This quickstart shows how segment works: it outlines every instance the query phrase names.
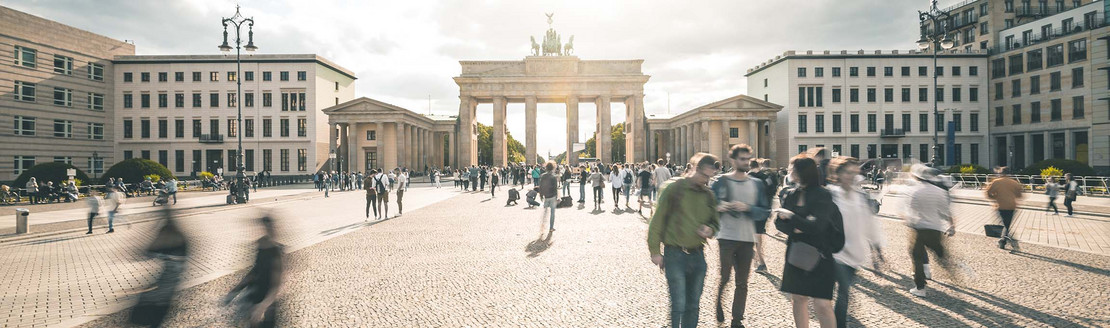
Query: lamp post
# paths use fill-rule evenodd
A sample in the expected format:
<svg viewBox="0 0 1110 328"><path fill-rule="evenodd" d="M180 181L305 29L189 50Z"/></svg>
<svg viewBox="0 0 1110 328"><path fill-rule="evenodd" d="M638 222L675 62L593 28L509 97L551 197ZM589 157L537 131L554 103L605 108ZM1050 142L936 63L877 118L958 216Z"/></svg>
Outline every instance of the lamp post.
<svg viewBox="0 0 1110 328"><path fill-rule="evenodd" d="M231 18L222 18L222 24L224 28L223 37L223 42L218 48L223 52L228 55L232 48L228 43L228 33L227 29L229 24L234 26L236 34L234 38L236 55L236 74L235 76L237 88L236 98L237 116L236 129L242 128L241 76L241 60L240 51L242 43L241 34L241 26L246 23L248 26L248 43L241 48L252 54L257 48L253 43L253 18L246 18L241 15L239 11L239 6L236 6L236 13ZM235 163L237 172L236 175L235 188L231 188L231 193L238 204L246 203L247 199L247 188L245 188L245 178L243 157L242 134L240 131L236 131L238 142Z"/></svg>
<svg viewBox="0 0 1110 328"><path fill-rule="evenodd" d="M940 165L937 155L940 146L939 141L939 129L941 126L938 121L940 117L938 109L938 101L936 95L937 82L938 78L937 71L937 54L940 49L947 50L954 47L954 42L947 37L948 32L946 23L942 28L941 23L951 19L949 12L938 9L936 0L933 0L930 9L924 12L919 11L919 19L922 26L927 20L932 28L932 31L928 31L924 28L921 29L921 39L917 42L920 50L926 50L932 47L933 67L933 88L934 92L933 101L933 112L935 125L933 129L934 130L933 143L933 150L930 162L934 168Z"/></svg>
<svg viewBox="0 0 1110 328"><path fill-rule="evenodd" d="M329 159L331 159L331 171L334 171L336 163L335 163L337 156L335 150L336 149L331 149L329 153Z"/></svg>
<svg viewBox="0 0 1110 328"><path fill-rule="evenodd" d="M94 151L92 155L92 161L90 169L93 171L94 175L94 181L98 179L98 170L97 166L98 162L97 160L99 159L98 152Z"/></svg>

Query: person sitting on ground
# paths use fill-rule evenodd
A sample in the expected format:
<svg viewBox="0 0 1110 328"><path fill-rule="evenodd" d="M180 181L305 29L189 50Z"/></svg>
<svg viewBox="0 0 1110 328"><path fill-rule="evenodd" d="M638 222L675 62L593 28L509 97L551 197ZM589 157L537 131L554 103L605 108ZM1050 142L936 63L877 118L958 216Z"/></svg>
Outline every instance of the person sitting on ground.
<svg viewBox="0 0 1110 328"><path fill-rule="evenodd" d="M508 192L508 199L506 203L506 206L513 206L517 205L517 200L521 199L520 198L520 195L516 188L510 188Z"/></svg>
<svg viewBox="0 0 1110 328"><path fill-rule="evenodd" d="M532 189L526 194L526 202L530 205L526 208L530 209L541 205L537 200L536 202L536 198L538 195L538 191L539 187L537 186Z"/></svg>

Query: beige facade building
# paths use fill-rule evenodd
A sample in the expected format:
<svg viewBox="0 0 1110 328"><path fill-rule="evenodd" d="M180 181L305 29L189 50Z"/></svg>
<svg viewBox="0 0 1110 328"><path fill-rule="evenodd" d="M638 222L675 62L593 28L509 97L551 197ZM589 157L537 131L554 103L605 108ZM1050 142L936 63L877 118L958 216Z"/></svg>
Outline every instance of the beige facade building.
<svg viewBox="0 0 1110 328"><path fill-rule="evenodd" d="M1109 106L1107 44L1110 34L1106 16L1110 2L1085 0L968 0L945 9L953 15L939 27L947 31L958 49L984 49L990 54L990 164L1021 168L1045 159L1062 158L1084 162L1101 172L1110 172L1110 111L1102 110ZM923 32L931 33L937 28L928 23L921 25Z"/></svg>
<svg viewBox="0 0 1110 328"><path fill-rule="evenodd" d="M455 117L418 114L410 110L369 98L362 97L323 110L334 134L330 136L331 143L329 147L335 150L337 160L335 168L327 167L323 169L367 172L372 169L380 169L407 168L419 171L429 168L455 167L455 153L457 121Z"/></svg>
<svg viewBox="0 0 1110 328"><path fill-rule="evenodd" d="M115 106L114 124L115 156L121 159L140 157L160 162L177 175L191 175L199 171L234 173L238 137L242 136L245 171L249 174L265 170L274 175L296 175L313 173L323 168L330 156L328 124L323 109L354 99L354 73L319 56L308 55L256 55L242 57L241 76L237 76L235 57L219 55L185 56L120 56L115 58L115 92L112 96ZM237 105L242 105L242 125L237 122ZM238 96L236 82L242 81L242 97Z"/></svg>
<svg viewBox="0 0 1110 328"><path fill-rule="evenodd" d="M955 122L955 152L951 154L954 162L987 165L988 144L987 135L986 52L977 50L940 55L937 87L933 90L933 58L931 54L914 51L860 51L788 52L747 71L748 94L772 103L783 105L773 128L775 138L774 161L784 166L789 157L815 147L825 147L833 152L862 159L899 158L905 161L929 161L935 153L943 164L945 157L946 126L940 122ZM933 136L935 131L940 133L941 148L933 152ZM938 101L939 117L933 115L934 99Z"/></svg>
<svg viewBox="0 0 1110 328"><path fill-rule="evenodd" d="M111 60L114 56L135 54L134 45L0 6L0 89L7 91L0 99L0 154L0 181L10 181L35 164L50 162L62 162L71 163L92 176L103 173L105 163L112 164L120 158L113 153L115 129L112 119L117 105L114 98L115 68Z"/></svg>
<svg viewBox="0 0 1110 328"><path fill-rule="evenodd" d="M747 144L752 147L755 157L772 158L778 142L774 139L777 113L784 107L744 95L739 95L701 106L677 115L648 115L647 128L650 136L648 160L663 159L670 162L683 164L697 152L705 152L713 154L723 159L727 157L728 149L737 144Z"/></svg>

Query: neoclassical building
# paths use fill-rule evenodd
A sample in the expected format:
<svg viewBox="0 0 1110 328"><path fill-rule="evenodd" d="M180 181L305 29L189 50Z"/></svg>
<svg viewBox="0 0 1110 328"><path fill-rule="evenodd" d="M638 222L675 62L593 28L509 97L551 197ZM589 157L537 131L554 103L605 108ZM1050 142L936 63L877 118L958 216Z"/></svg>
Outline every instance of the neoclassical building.
<svg viewBox="0 0 1110 328"><path fill-rule="evenodd" d="M696 152L707 152L726 159L728 149L737 144L749 144L755 153L753 157L772 158L777 145L775 134L775 122L778 112L784 107L745 95L737 95L692 109L676 115L650 115L647 119L647 129L650 136L648 160L663 159L671 162L684 163Z"/></svg>
<svg viewBox="0 0 1110 328"><path fill-rule="evenodd" d="M418 114L410 110L380 101L364 97L361 97L323 110L328 117L330 148L336 155L331 167L321 168L327 170L365 172L372 169L383 168L389 169L403 167L418 170L435 167L443 167L447 163L455 163L454 150L445 148L449 144L454 146L456 123L456 117Z"/></svg>

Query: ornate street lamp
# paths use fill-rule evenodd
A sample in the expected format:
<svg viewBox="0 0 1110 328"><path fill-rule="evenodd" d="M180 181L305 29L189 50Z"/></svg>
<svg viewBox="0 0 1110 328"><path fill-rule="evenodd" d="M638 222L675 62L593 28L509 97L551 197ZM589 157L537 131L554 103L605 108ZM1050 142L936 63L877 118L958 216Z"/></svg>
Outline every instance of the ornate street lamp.
<svg viewBox="0 0 1110 328"><path fill-rule="evenodd" d="M235 77L237 88L236 100L237 112L237 118L236 129L240 129L242 124L241 65L240 49L242 44L241 33L241 28L243 24L247 24L248 28L248 43L241 47L249 53L252 53L258 49L253 43L253 18L246 18L241 15L239 11L239 6L236 6L236 13L231 18L222 18L222 24L224 28L223 37L223 42L218 48L226 54L229 54L232 48L228 42L228 24L234 26L236 34L234 39L236 55L236 73ZM245 168L243 160L242 132L236 130L238 148L235 160L236 168L235 187L230 189L231 195L237 204L247 203L249 196L249 191L246 187L245 182Z"/></svg>
<svg viewBox="0 0 1110 328"><path fill-rule="evenodd" d="M92 162L89 168L93 171L94 175L94 181L98 179L97 159L98 160L99 159L98 152L94 151L92 155Z"/></svg>
<svg viewBox="0 0 1110 328"><path fill-rule="evenodd" d="M933 67L933 86L934 94L933 98L934 112L933 110L935 124L934 128L933 145L933 150L930 162L933 167L939 167L940 163L937 154L940 146L939 139L939 129L942 125L938 121L940 118L936 93L937 83L938 78L937 71L937 54L941 49L946 50L950 49L954 47L954 42L948 37L947 24L941 24L951 18L949 12L938 9L936 0L933 0L931 7L928 11L924 12L919 11L919 15L920 25L924 26L926 21L930 22L931 32L921 27L921 39L917 42L920 49L924 51L932 47Z"/></svg>

